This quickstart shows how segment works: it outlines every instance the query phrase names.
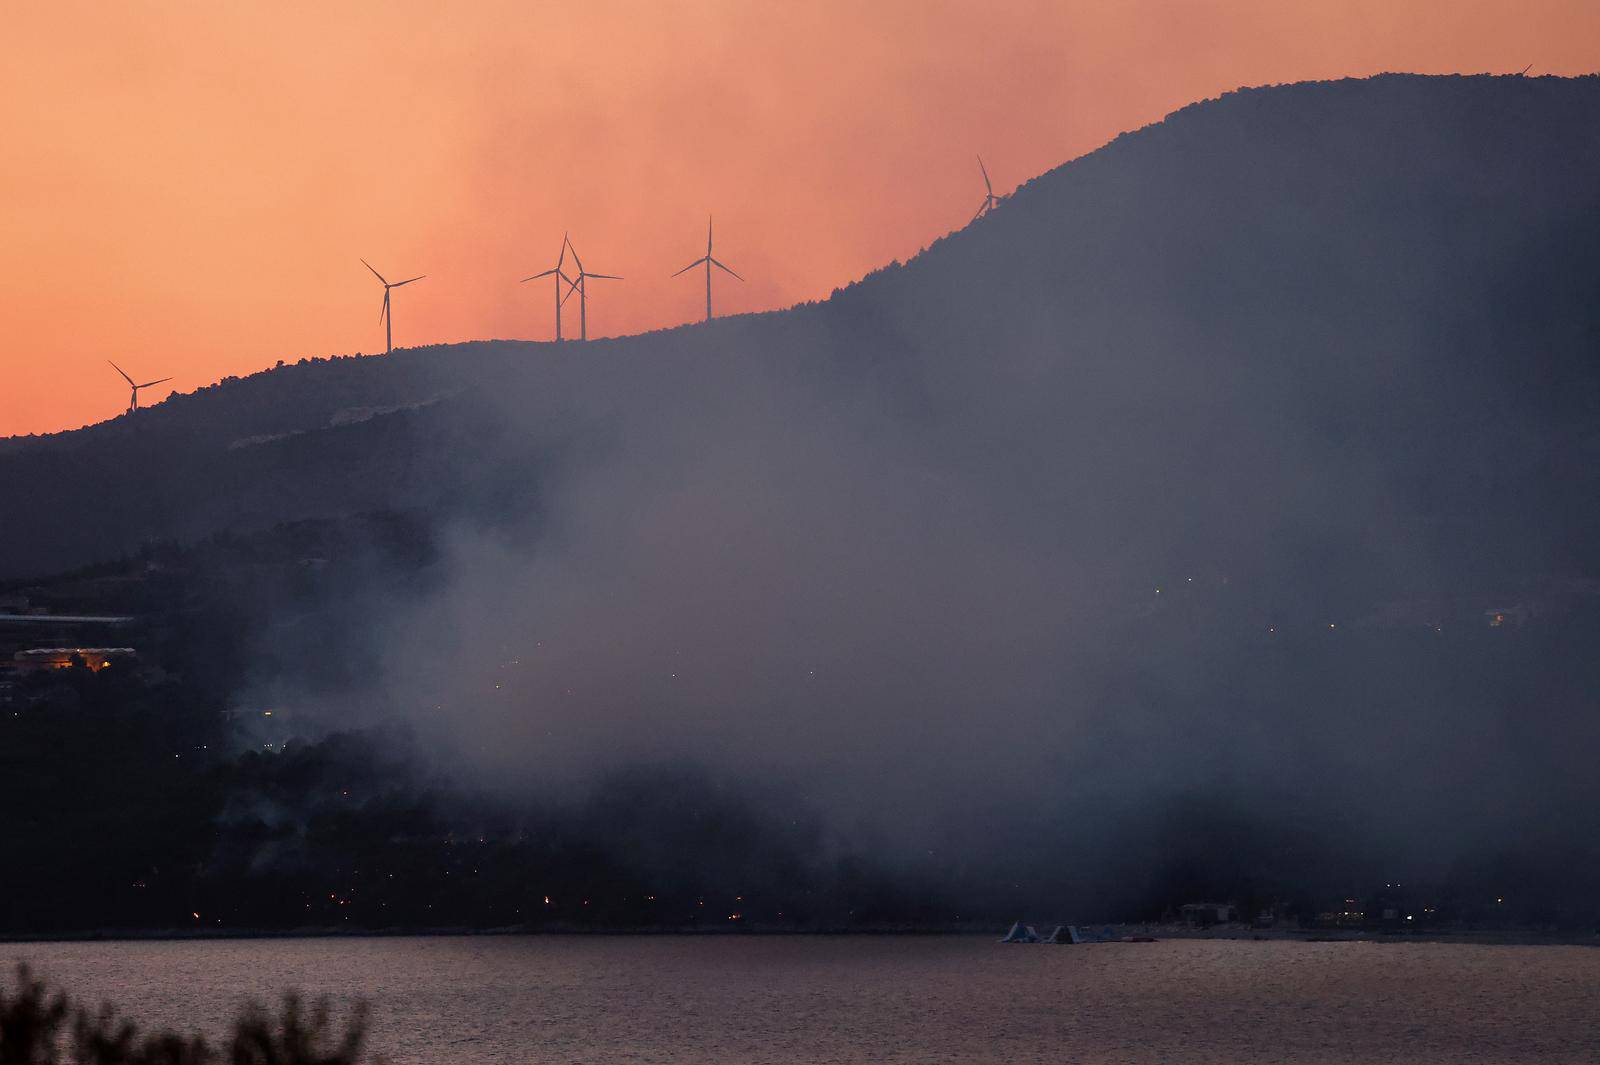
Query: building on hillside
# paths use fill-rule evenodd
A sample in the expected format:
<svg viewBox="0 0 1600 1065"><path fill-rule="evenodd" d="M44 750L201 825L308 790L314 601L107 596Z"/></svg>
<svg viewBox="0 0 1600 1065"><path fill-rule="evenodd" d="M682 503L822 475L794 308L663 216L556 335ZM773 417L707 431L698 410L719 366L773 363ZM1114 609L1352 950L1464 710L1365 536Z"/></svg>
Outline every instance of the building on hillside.
<svg viewBox="0 0 1600 1065"><path fill-rule="evenodd" d="M22 651L46 652L63 649L126 648L128 641L126 629L136 620L130 616L112 615L54 614L37 611L10 613L0 612L0 663L15 665L23 660L15 658ZM35 654L26 663L33 666L49 655Z"/></svg>
<svg viewBox="0 0 1600 1065"><path fill-rule="evenodd" d="M137 652L132 647L55 647L51 648L28 648L14 652L12 659L16 673L20 676L69 668L80 664L94 673L118 663L131 663L137 660Z"/></svg>
<svg viewBox="0 0 1600 1065"><path fill-rule="evenodd" d="M1231 923L1235 918L1235 907L1228 903L1206 902L1193 902L1181 906L1180 915L1183 923L1195 927L1207 927L1217 924Z"/></svg>

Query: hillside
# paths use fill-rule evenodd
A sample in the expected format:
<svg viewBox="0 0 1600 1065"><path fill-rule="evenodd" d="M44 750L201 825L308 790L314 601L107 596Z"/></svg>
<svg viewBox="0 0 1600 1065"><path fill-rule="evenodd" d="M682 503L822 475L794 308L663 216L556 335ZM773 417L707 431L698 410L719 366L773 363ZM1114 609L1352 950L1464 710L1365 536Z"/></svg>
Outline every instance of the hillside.
<svg viewBox="0 0 1600 1065"><path fill-rule="evenodd" d="M113 556L151 538L191 539L217 529L392 506L493 507L522 494L583 440L603 437L656 397L686 412L717 409L750 387L782 386L822 404L875 406L921 435L930 463L974 464L1049 509L1092 498L1103 544L1148 537L1149 506L1187 515L1189 550L1203 553L1267 534L1214 523L1271 504L1259 517L1312 552L1352 550L1360 540L1431 538L1462 565L1515 553L1568 562L1590 538L1585 516L1560 504L1574 525L1546 520L1556 501L1594 498L1596 375L1600 80L1393 77L1244 91L1192 106L1026 184L993 216L817 305L584 346L491 342L296 365L221 384L82 431L8 442L0 451L0 493L5 499L0 577L44 573ZM1470 524L1472 546L1452 534Z"/></svg>
<svg viewBox="0 0 1600 1065"><path fill-rule="evenodd" d="M433 755L463 759L486 786L571 789L643 761L683 759L792 784L859 849L939 866L940 880L1086 899L1168 898L1153 870L1201 893L1262 891L1262 883L1335 885L1405 870L1592 900L1600 886L1600 787L1592 771L1600 615L1600 78L1386 77L1242 91L1192 106L1029 182L984 219L814 305L591 344L476 343L282 367L83 430L0 445L0 577L20 579L113 558L148 542L261 532L262 544L172 555L171 570L234 613L250 665L230 677L239 704L290 707L310 721L404 720ZM364 525L284 523L397 512L407 550L361 554Z"/></svg>

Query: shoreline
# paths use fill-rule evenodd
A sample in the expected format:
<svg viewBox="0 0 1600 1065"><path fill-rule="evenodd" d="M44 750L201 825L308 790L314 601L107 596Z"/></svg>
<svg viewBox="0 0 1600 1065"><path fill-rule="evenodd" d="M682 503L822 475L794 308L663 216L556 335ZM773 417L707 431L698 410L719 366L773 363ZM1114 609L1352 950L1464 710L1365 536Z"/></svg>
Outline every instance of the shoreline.
<svg viewBox="0 0 1600 1065"><path fill-rule="evenodd" d="M1245 941L1283 941L1309 943L1428 943L1517 946L1600 946L1600 931L1511 929L1454 929L1398 930L1343 928L1254 928L1247 926L1219 926L1210 929L1153 925L1111 926L1160 939L1185 939Z"/></svg>
<svg viewBox="0 0 1600 1065"><path fill-rule="evenodd" d="M1009 924L990 927L910 926L843 927L805 929L753 926L742 928L648 927L599 929L571 926L474 928L457 927L356 929L317 926L288 929L97 929L42 933L0 933L0 944L119 943L291 939L372 939L470 937L795 937L1003 937ZM1600 946L1600 932L1481 929L1397 931L1331 928L1255 928L1234 925L1199 928L1153 924L1098 924L1084 927L1111 928L1116 936L1149 937L1154 940L1214 940L1240 942L1367 943L1379 944L1420 943L1508 946ZM1114 939L1108 942L1080 946L1135 945ZM1052 944L1011 944L1047 946Z"/></svg>

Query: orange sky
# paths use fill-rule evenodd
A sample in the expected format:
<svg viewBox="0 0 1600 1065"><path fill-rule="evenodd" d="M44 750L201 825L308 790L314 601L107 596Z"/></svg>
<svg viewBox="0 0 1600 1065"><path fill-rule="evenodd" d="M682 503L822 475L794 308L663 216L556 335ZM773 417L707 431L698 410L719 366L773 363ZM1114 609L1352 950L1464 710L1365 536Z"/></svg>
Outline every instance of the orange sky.
<svg viewBox="0 0 1600 1065"><path fill-rule="evenodd" d="M718 255L749 280L718 285L718 311L763 310L818 296L967 222L983 194L972 155L983 153L1000 191L1187 103L1237 86L1402 70L1580 74L1600 67L1600 4L1592 0L995 0L987 3L938 0L605 0L442 3L62 2L8 8L0 94L0 434L48 431L101 420L122 410L127 391L104 360L113 357L139 379L173 375L179 391L306 355L382 350L381 291L357 257L394 276L429 275L396 295L396 345L498 337L549 338L550 289L517 279L550 266L566 228L591 268L628 278L591 286L593 335L636 332L691 320L703 311L700 278L666 276L702 253L706 213L718 216Z"/></svg>

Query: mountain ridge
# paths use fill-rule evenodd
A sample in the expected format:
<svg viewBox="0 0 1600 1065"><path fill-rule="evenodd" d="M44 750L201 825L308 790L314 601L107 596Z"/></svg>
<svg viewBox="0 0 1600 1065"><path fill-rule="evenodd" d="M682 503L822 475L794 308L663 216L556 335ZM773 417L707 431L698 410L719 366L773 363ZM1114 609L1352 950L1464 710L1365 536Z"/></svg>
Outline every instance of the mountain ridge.
<svg viewBox="0 0 1600 1065"><path fill-rule="evenodd" d="M1554 411L1592 455L1597 395L1592 363L1574 355L1597 334L1596 316L1580 307L1600 256L1594 197L1574 192L1599 172L1600 78L1382 75L1374 78L1244 89L1194 103L1024 183L989 217L937 240L907 262L876 270L818 303L588 343L481 341L299 363L221 382L123 418L55 435L0 441L0 495L23 502L0 525L6 548L0 576L29 576L107 558L153 538L192 539L220 528L497 494L499 483L541 466L540 452L611 434L640 389L701 388L680 398L715 409L721 374L742 386L781 383L824 405L876 405L906 424L942 426L933 454L992 463L979 444L1037 449L1041 440L1007 440L1005 418L965 442L959 432L969 404L1015 403L1019 425L1048 417L1050 388L1103 402L1089 417L1163 434L1164 407L1213 407L1206 433L1231 423L1250 447L1302 420L1320 434L1316 447L1350 446L1342 461L1376 462L1359 441L1404 437L1406 422L1446 427L1471 454L1466 427L1485 416L1482 392L1501 385L1505 367L1478 341L1519 328L1544 365L1505 399L1503 429L1527 435ZM1188 462L1181 441L1122 441L1134 451L1165 449L1166 461ZM118 527L75 528L72 517L114 511ZM1243 391L1261 394L1249 428L1235 415ZM343 412L386 409L354 424L334 425ZM1403 345L1408 357L1383 364L1382 346ZM1465 453L1450 476L1471 478Z"/></svg>

